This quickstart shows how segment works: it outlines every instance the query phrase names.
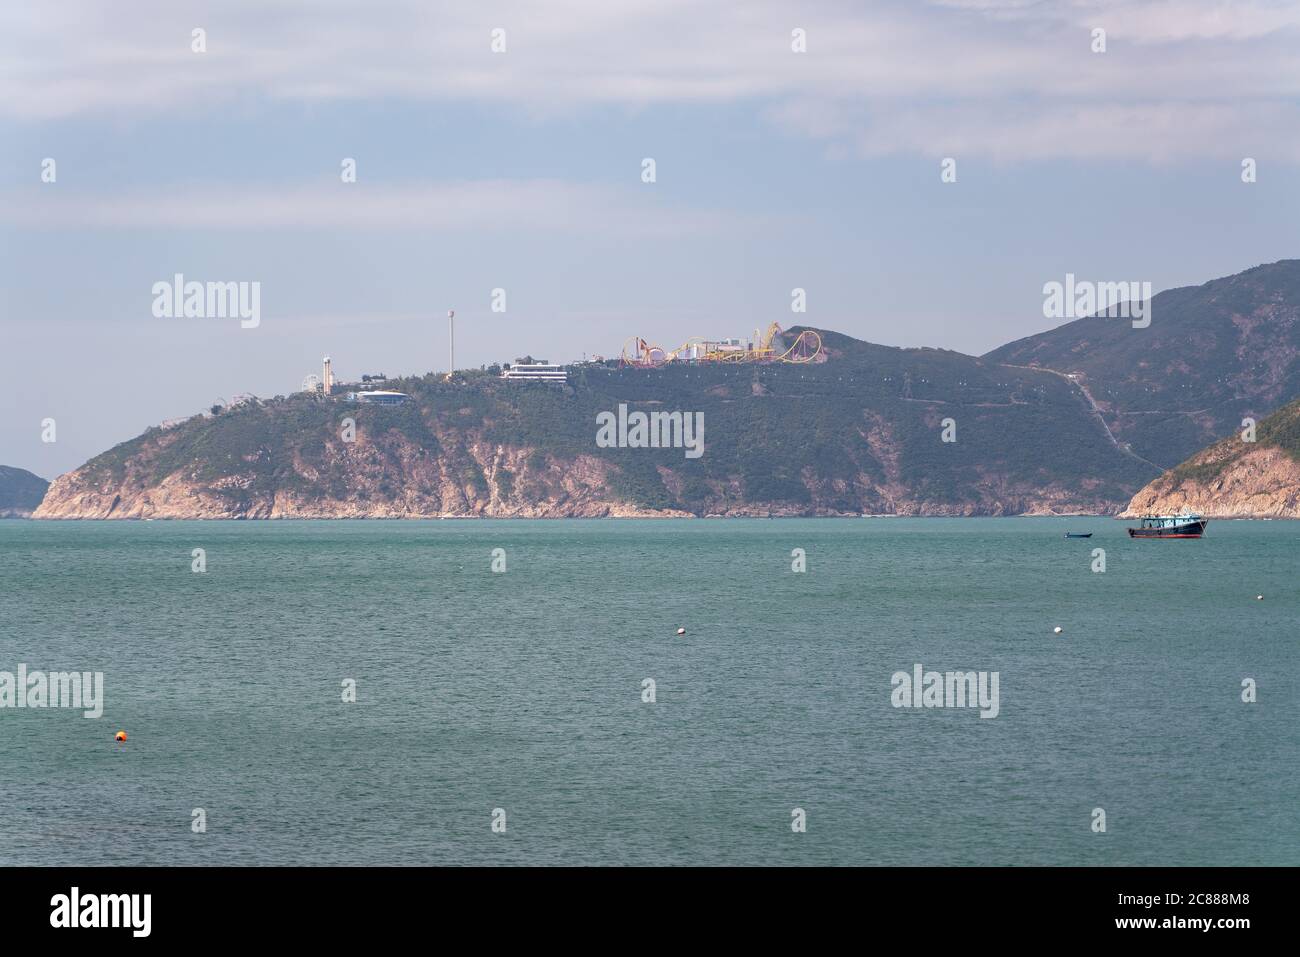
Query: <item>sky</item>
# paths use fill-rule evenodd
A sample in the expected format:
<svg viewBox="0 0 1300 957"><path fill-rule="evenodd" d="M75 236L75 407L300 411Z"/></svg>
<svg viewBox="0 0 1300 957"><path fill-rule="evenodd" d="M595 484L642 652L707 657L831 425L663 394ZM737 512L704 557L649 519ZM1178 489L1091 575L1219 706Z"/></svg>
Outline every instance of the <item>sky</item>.
<svg viewBox="0 0 1300 957"><path fill-rule="evenodd" d="M0 6L0 432L0 461L51 478L158 423L242 394L290 394L328 353L341 379L447 369L447 309L456 309L456 366L469 368L528 354L558 362L618 353L631 335L671 348L691 336L742 336L770 323L815 325L887 345L944 347L976 355L1060 323L1043 316L1043 284L1065 278L1147 282L1156 290L1192 284L1300 254L1300 3L1139 0L1135 2L656 0L258 2L61 2ZM180 273L189 281L260 283L260 321L155 316L153 286ZM807 312L791 312L793 289L805 289ZM1243 160L1254 160L1255 182L1243 182Z"/></svg>

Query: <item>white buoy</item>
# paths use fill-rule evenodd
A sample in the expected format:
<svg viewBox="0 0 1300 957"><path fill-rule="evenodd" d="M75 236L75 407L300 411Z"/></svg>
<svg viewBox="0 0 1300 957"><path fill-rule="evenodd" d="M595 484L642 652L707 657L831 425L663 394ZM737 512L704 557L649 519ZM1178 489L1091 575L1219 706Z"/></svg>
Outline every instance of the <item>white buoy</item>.
<svg viewBox="0 0 1300 957"><path fill-rule="evenodd" d="M1055 626L1053 630L1054 634L1061 634L1063 629L1059 626Z"/></svg>
<svg viewBox="0 0 1300 957"><path fill-rule="evenodd" d="M679 636L683 636L687 633L686 632L685 628L679 628L677 631L677 635Z"/></svg>
<svg viewBox="0 0 1300 957"><path fill-rule="evenodd" d="M1257 600L1263 600L1264 596L1261 594L1256 596Z"/></svg>

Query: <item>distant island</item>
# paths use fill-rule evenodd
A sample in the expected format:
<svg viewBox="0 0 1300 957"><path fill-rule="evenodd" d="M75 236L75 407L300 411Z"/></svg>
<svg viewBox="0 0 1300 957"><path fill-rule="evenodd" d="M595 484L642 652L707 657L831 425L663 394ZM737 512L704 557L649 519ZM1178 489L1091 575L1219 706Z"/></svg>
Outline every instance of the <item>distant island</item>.
<svg viewBox="0 0 1300 957"><path fill-rule="evenodd" d="M44 479L26 470L0 465L0 518L29 518L40 504L50 483Z"/></svg>
<svg viewBox="0 0 1300 957"><path fill-rule="evenodd" d="M331 518L1113 514L1147 501L1153 509L1187 505L1217 515L1208 468L1240 485L1259 468L1296 489L1295 411L1261 422L1257 447L1232 450L1244 417L1261 418L1300 394L1300 260L1284 260L1199 286L1169 290L1152 297L1149 329L1101 315L1082 319L976 357L938 349L887 348L809 326L785 330L786 346L813 330L823 346L815 361L754 363L674 361L647 368L592 362L560 368L529 364L512 377L485 370L389 379L326 395L318 390L241 403L146 431L54 481L34 516L38 518ZM700 415L704 454L597 441L598 428L621 408L628 413ZM1240 499L1261 514L1298 514L1294 493ZM1195 478L1199 504L1183 500Z"/></svg>

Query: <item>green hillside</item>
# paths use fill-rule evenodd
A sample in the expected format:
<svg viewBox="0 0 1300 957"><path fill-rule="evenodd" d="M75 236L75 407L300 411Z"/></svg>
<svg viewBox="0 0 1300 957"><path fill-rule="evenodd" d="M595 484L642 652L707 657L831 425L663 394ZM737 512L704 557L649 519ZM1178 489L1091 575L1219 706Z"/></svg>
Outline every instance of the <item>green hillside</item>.
<svg viewBox="0 0 1300 957"><path fill-rule="evenodd" d="M1139 454L1164 467L1172 467L1205 446L1239 429L1244 416L1259 418L1300 395L1300 260L1284 260L1196 286L1172 289L1153 296L1151 326L1136 330L1126 318L1089 317L1003 346L984 356L990 361L1037 366L1077 374L1102 409L1113 432Z"/></svg>
<svg viewBox="0 0 1300 957"><path fill-rule="evenodd" d="M61 503L86 490L129 498L176 475L201 495L219 495L241 514L273 500L387 503L476 514L513 514L542 502L561 515L587 460L601 464L602 493L612 502L705 515L740 511L791 514L882 513L1001 514L1035 510L1109 510L1125 502L1156 470L1115 448L1073 384L1052 373L1012 368L945 350L887 348L823 331L828 361L806 365L673 365L651 370L589 365L575 367L568 387L506 381L485 373L460 374L454 384L429 376L388 383L414 399L405 406L383 409L302 395L234 407L214 417L196 417L167 432L156 428L93 459L58 490ZM689 460L681 449L603 449L596 446L596 416L623 403L637 410L703 412L705 455ZM354 417L360 438L353 448L339 441L340 422ZM944 418L956 420L956 443L943 443L940 437ZM500 450L518 451L507 463Z"/></svg>

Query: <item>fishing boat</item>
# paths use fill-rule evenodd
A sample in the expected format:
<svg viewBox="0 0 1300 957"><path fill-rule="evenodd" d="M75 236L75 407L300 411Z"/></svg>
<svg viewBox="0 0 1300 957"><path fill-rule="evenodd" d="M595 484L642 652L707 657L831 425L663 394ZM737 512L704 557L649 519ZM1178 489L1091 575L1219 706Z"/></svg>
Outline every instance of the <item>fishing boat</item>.
<svg viewBox="0 0 1300 957"><path fill-rule="evenodd" d="M1065 538L1091 538L1093 533L1079 533L1065 532Z"/></svg>
<svg viewBox="0 0 1300 957"><path fill-rule="evenodd" d="M1184 514L1161 516L1149 515L1140 517L1140 526L1127 528L1129 535L1134 538L1201 538L1209 521L1196 514L1184 513Z"/></svg>

